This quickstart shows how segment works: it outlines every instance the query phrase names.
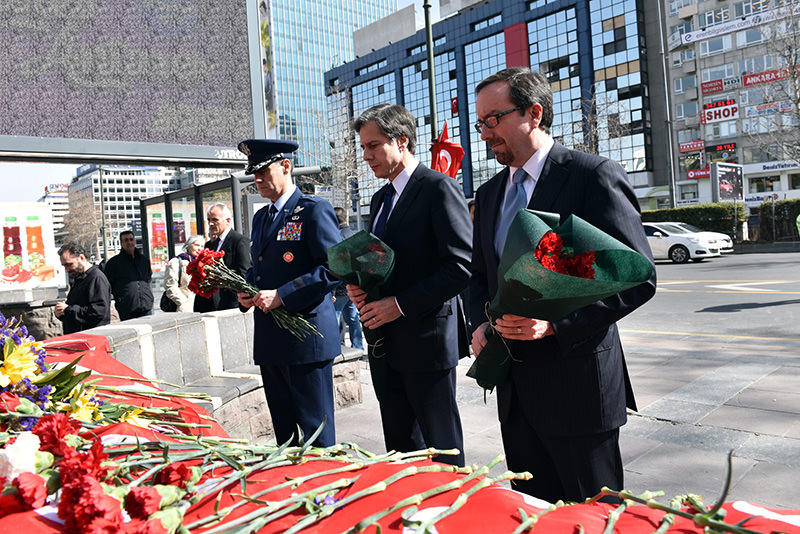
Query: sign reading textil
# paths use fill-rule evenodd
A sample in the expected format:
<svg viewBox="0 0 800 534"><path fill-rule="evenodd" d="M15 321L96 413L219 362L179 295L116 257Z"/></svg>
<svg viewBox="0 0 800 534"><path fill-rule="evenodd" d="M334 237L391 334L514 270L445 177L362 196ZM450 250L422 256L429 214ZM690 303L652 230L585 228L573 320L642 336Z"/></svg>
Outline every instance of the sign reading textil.
<svg viewBox="0 0 800 534"><path fill-rule="evenodd" d="M679 152L683 152L700 151L704 150L705 146L705 140L695 140L691 141L679 143Z"/></svg>

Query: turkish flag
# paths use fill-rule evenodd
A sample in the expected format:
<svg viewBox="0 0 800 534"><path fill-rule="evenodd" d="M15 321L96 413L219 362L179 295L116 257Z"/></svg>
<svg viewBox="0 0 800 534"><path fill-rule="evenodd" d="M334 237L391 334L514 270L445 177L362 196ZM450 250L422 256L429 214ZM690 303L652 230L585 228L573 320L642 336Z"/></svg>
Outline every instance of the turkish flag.
<svg viewBox="0 0 800 534"><path fill-rule="evenodd" d="M438 139L433 143L432 152L432 169L443 173L453 178L455 178L461 166L461 162L465 152L463 148L460 144L449 141L447 130L447 123L445 122L443 130Z"/></svg>

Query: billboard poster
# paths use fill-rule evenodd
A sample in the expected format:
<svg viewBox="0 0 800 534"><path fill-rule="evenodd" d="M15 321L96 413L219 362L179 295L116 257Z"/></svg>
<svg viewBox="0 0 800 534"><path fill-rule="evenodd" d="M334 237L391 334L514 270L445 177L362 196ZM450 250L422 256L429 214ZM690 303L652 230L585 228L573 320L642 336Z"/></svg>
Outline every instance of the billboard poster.
<svg viewBox="0 0 800 534"><path fill-rule="evenodd" d="M743 201L743 170L741 165L719 162L714 162L712 165L712 192L717 198L713 201Z"/></svg>
<svg viewBox="0 0 800 534"><path fill-rule="evenodd" d="M2 274L0 278L0 294L6 291L44 287L58 288L59 282L64 285L64 277L54 240L54 231L50 206L44 203L1 203L0 208L0 221L3 241L2 264Z"/></svg>

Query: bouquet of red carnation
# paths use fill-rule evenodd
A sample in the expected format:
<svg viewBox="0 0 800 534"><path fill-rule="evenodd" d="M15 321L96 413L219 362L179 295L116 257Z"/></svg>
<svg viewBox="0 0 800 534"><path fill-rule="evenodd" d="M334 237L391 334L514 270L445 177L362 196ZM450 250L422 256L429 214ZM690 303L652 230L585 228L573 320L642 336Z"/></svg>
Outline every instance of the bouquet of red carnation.
<svg viewBox="0 0 800 534"><path fill-rule="evenodd" d="M246 293L254 296L260 289L250 284L240 275L225 265L221 259L224 255L224 251L215 251L208 249L202 249L187 267L187 272L191 277L188 287L192 292L205 298L210 298L218 289L227 289L239 293ZM272 314L278 326L289 331L301 341L311 334L322 336L315 326L300 315L288 311L285 307L281 306L267 312Z"/></svg>
<svg viewBox="0 0 800 534"><path fill-rule="evenodd" d="M510 227L498 270L498 292L486 312L491 323L506 313L549 321L555 321L580 308L646 282L652 274L652 265L647 258L576 216L571 214L561 225L559 214L520 209ZM467 373L485 389L490 390L505 381L510 367L510 345L515 342L496 336L491 328L487 332L488 342Z"/></svg>
<svg viewBox="0 0 800 534"><path fill-rule="evenodd" d="M362 230L337 244L328 248L328 263L329 269L333 275L344 283L358 286L367 293L367 302L372 302L390 294L391 279L395 261L394 251L377 237L366 231ZM386 355L383 347L384 334L381 328L374 329L364 328L364 335L368 345L368 354L372 357L378 358Z"/></svg>

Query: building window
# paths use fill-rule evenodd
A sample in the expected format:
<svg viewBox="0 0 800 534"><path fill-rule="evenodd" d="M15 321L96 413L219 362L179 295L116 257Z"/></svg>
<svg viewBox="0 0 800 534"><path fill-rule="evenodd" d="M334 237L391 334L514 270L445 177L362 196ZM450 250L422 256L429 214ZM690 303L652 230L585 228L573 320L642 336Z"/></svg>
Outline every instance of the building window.
<svg viewBox="0 0 800 534"><path fill-rule="evenodd" d="M737 136L737 120L732 120L730 121L725 121L706 125L706 131L705 140L711 140Z"/></svg>
<svg viewBox="0 0 800 534"><path fill-rule="evenodd" d="M674 91L676 94L680 94L684 92L689 88L696 87L697 83L695 75L691 75L686 77L678 78L674 79Z"/></svg>
<svg viewBox="0 0 800 534"><path fill-rule="evenodd" d="M700 139L699 134L699 130L695 128L686 128L678 131L677 135L679 143L683 143L693 141Z"/></svg>
<svg viewBox="0 0 800 534"><path fill-rule="evenodd" d="M788 178L789 178L789 185L790 189L800 189L800 174L790 174Z"/></svg>
<svg viewBox="0 0 800 534"><path fill-rule="evenodd" d="M679 120L684 119L688 117L696 116L698 113L698 106L696 101L692 101L684 103L678 104L676 106L675 120Z"/></svg>
<svg viewBox="0 0 800 534"><path fill-rule="evenodd" d="M493 16L482 20L477 22L472 25L472 31L478 31L489 27L502 21L502 18L500 14L497 14Z"/></svg>
<svg viewBox="0 0 800 534"><path fill-rule="evenodd" d="M766 10L769 6L769 0L749 0L734 4L734 12L736 19Z"/></svg>
<svg viewBox="0 0 800 534"><path fill-rule="evenodd" d="M683 200L693 200L697 199L698 195L698 189L697 184L685 184L679 185L680 199Z"/></svg>
<svg viewBox="0 0 800 534"><path fill-rule="evenodd" d="M669 4L669 8L670 16L677 16L680 8L692 5L693 0L670 0Z"/></svg>
<svg viewBox="0 0 800 534"><path fill-rule="evenodd" d="M749 58L745 60L739 61L738 65L739 67L739 72L743 75L763 72L775 68L776 66L773 56L767 55Z"/></svg>
<svg viewBox="0 0 800 534"><path fill-rule="evenodd" d="M725 22L729 19L729 9L726 7L710 10L700 15L699 16L699 23L701 29Z"/></svg>
<svg viewBox="0 0 800 534"><path fill-rule="evenodd" d="M687 61L694 59L694 49L685 49L678 52L672 53L673 67L681 66L685 61Z"/></svg>
<svg viewBox="0 0 800 534"><path fill-rule="evenodd" d="M700 43L701 46L700 57L705 57L722 53L730 49L732 45L731 35L726 35L721 37L705 40Z"/></svg>
<svg viewBox="0 0 800 534"><path fill-rule="evenodd" d="M736 33L737 41L737 46L738 48L759 44L763 41L763 37L760 29L756 28L752 28L747 30Z"/></svg>
<svg viewBox="0 0 800 534"><path fill-rule="evenodd" d="M692 31L692 27L691 22L687 22L673 26L671 26L669 31L670 35L678 34L681 35L688 33Z"/></svg>
<svg viewBox="0 0 800 534"><path fill-rule="evenodd" d="M736 65L732 63L728 64L722 65L705 69L704 68L701 74L701 78L704 83L709 81L723 79L735 76L736 69Z"/></svg>
<svg viewBox="0 0 800 534"><path fill-rule="evenodd" d="M774 183L780 183L780 176L767 176L769 177L748 178L749 186L749 193L757 193L774 191Z"/></svg>

